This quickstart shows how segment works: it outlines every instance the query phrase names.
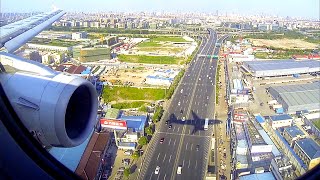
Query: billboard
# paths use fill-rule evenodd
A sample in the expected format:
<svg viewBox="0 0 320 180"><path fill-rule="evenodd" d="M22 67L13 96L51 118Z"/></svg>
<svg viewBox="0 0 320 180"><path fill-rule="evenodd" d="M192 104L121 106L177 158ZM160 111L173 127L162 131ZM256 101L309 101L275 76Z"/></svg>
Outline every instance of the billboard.
<svg viewBox="0 0 320 180"><path fill-rule="evenodd" d="M126 121L122 120L110 119L101 119L100 122L102 127L107 128L117 129L126 130L127 128L127 126Z"/></svg>

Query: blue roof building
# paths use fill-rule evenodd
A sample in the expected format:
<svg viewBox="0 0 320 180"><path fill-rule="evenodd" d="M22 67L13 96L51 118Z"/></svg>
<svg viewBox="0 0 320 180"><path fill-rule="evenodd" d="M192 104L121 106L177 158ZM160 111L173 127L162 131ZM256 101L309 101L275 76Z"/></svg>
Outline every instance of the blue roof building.
<svg viewBox="0 0 320 180"><path fill-rule="evenodd" d="M258 123L263 124L265 121L264 117L260 115L256 115L255 118Z"/></svg>
<svg viewBox="0 0 320 180"><path fill-rule="evenodd" d="M276 129L282 127L287 127L292 125L293 118L287 114L280 114L282 115L277 115L269 116L269 120L270 120L269 122L273 129Z"/></svg>
<svg viewBox="0 0 320 180"><path fill-rule="evenodd" d="M252 174L239 177L240 180L276 180L276 179L271 172L264 172L266 173Z"/></svg>
<svg viewBox="0 0 320 180"><path fill-rule="evenodd" d="M308 169L311 169L320 163L320 147L313 139L309 138L305 138L305 139L298 140L296 141L294 146L294 150L304 163L308 165Z"/></svg>
<svg viewBox="0 0 320 180"><path fill-rule="evenodd" d="M135 132L139 132L143 134L144 134L144 130L145 124L147 120L147 116L130 116L120 115L122 116L118 119L125 120L127 123L127 127L128 129L132 129L134 133Z"/></svg>
<svg viewBox="0 0 320 180"><path fill-rule="evenodd" d="M283 136L291 146L293 146L295 141L299 139L305 138L306 136L306 134L296 126L293 126L289 127L285 127L283 132Z"/></svg>

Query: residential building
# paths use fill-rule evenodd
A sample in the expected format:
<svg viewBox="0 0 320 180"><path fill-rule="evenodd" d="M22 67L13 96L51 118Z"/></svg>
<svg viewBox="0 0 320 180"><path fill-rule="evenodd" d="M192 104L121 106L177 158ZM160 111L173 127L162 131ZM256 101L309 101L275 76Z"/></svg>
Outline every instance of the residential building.
<svg viewBox="0 0 320 180"><path fill-rule="evenodd" d="M72 33L72 39L76 40L83 39L87 38L87 33L85 32L74 32L76 33Z"/></svg>
<svg viewBox="0 0 320 180"><path fill-rule="evenodd" d="M270 170L273 174L277 180L288 180L295 179L296 177L294 173L294 170L292 164L289 159L288 157L284 156L282 157L277 157L273 159L272 160L270 166Z"/></svg>
<svg viewBox="0 0 320 180"><path fill-rule="evenodd" d="M283 115L277 115L269 116L269 123L272 128L275 129L282 127L287 127L292 125L293 118L290 116L286 114L281 114Z"/></svg>
<svg viewBox="0 0 320 180"><path fill-rule="evenodd" d="M309 170L311 169L320 163L320 147L313 139L309 138L304 138L306 139L302 139L295 141L295 143L294 148L293 148L296 153L307 166Z"/></svg>

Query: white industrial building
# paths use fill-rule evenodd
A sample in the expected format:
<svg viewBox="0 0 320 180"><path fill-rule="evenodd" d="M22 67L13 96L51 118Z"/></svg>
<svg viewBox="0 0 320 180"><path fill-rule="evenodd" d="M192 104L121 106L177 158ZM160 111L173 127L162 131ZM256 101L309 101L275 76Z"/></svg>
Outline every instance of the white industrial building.
<svg viewBox="0 0 320 180"><path fill-rule="evenodd" d="M296 74L303 74L315 72L319 72L320 70L320 61L312 60L298 60L300 61L292 60L265 60L261 61L247 61L243 63L242 67L249 73L254 77L269 77L284 76Z"/></svg>

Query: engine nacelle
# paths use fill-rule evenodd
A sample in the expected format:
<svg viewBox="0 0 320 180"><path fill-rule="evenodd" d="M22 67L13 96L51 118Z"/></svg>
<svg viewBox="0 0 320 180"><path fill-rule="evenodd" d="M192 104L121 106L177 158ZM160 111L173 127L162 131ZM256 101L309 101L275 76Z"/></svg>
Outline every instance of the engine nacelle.
<svg viewBox="0 0 320 180"><path fill-rule="evenodd" d="M0 73L0 81L11 104L19 117L28 130L45 146L71 147L76 146L84 142L92 131L96 120L98 104L97 94L93 85L88 81L80 77L63 73L59 73L55 72L50 75L40 75L36 73L19 71L14 73Z"/></svg>

